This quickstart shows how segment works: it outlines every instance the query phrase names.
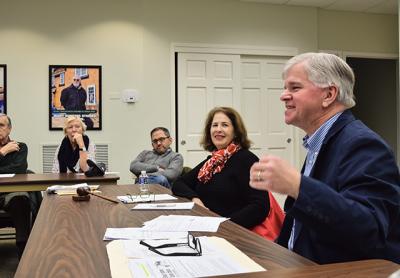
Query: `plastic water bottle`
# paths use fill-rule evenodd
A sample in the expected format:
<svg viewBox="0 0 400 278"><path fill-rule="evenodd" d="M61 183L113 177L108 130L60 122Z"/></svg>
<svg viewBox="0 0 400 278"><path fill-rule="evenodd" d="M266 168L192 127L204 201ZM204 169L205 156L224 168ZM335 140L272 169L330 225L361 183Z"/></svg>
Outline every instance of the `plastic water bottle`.
<svg viewBox="0 0 400 278"><path fill-rule="evenodd" d="M140 195L141 197L145 197L149 196L150 193L149 192L148 177L146 173L146 171L141 171L141 174L139 176L139 185Z"/></svg>

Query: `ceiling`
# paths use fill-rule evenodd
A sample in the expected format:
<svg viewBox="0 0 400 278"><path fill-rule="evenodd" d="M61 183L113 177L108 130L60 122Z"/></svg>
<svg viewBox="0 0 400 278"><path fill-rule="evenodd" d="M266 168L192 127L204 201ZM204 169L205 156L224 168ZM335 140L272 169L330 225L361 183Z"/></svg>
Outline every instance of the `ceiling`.
<svg viewBox="0 0 400 278"><path fill-rule="evenodd" d="M363 12L370 13L393 14L393 15L398 14L398 0L239 0L245 2L254 2L272 4L291 6L296 6L317 7L322 9L331 10L344 11Z"/></svg>

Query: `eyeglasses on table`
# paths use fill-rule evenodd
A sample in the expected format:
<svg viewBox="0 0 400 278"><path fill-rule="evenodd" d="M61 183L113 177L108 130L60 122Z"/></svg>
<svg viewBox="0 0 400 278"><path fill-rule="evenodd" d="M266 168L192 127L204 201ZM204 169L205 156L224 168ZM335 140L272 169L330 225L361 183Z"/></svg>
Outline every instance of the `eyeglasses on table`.
<svg viewBox="0 0 400 278"><path fill-rule="evenodd" d="M126 195L129 200L133 202L154 202L155 200L155 193L151 192L146 193L140 192L141 193L133 194L127 193Z"/></svg>
<svg viewBox="0 0 400 278"><path fill-rule="evenodd" d="M192 234L188 233L187 240L187 242L177 243L169 243L156 246L153 246L149 244L143 240L140 241L140 244L145 246L147 247L153 252L163 256L200 256L202 255L202 251L200 242L199 238L194 237ZM191 250L192 248L193 252L177 252L169 253L161 252L159 249L174 247L178 247L181 246L188 246Z"/></svg>

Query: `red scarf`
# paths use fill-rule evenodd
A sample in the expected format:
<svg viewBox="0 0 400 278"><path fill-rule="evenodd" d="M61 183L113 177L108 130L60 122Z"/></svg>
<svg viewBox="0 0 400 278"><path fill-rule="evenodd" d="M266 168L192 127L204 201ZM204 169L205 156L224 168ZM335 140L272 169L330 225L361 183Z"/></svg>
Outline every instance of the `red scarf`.
<svg viewBox="0 0 400 278"><path fill-rule="evenodd" d="M221 171L224 167L227 160L235 153L241 149L241 147L234 143L232 143L229 145L224 149L217 150L212 153L212 157L208 160L205 163L200 170L198 174L198 180L203 183L207 183L212 177L215 174L221 172Z"/></svg>

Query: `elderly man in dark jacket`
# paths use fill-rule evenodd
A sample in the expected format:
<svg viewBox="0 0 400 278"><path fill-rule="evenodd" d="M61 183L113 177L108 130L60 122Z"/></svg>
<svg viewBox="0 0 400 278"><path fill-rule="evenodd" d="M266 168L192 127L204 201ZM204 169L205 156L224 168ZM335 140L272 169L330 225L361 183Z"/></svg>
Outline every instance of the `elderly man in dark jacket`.
<svg viewBox="0 0 400 278"><path fill-rule="evenodd" d="M65 110L86 110L85 102L86 102L87 95L85 90L81 85L81 78L78 76L74 76L73 81L73 83L68 87L62 90L60 101Z"/></svg>
<svg viewBox="0 0 400 278"><path fill-rule="evenodd" d="M3 209L11 215L16 231L16 241L18 256L21 257L29 236L31 227L31 205L29 196L27 192L15 192L11 193L0 193L0 209ZM11 140L9 136L12 127L10 118L4 114L0 114L0 174L21 174L27 172L27 156L28 150L26 144Z"/></svg>

